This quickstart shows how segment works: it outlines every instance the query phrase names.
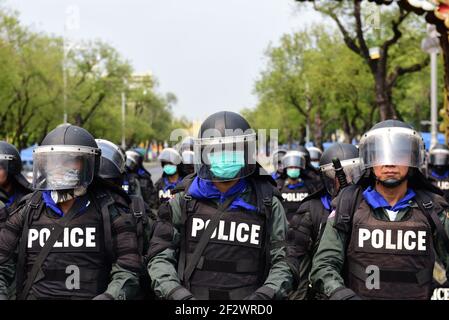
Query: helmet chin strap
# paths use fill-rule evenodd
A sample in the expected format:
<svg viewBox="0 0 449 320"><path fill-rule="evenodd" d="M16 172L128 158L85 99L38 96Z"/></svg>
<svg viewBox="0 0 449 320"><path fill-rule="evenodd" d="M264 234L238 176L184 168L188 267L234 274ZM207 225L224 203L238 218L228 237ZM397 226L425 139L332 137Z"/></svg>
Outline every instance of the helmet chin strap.
<svg viewBox="0 0 449 320"><path fill-rule="evenodd" d="M400 179L391 179L381 180L376 177L376 181L378 182L387 188L394 188L400 185L406 180L407 180L407 175Z"/></svg>

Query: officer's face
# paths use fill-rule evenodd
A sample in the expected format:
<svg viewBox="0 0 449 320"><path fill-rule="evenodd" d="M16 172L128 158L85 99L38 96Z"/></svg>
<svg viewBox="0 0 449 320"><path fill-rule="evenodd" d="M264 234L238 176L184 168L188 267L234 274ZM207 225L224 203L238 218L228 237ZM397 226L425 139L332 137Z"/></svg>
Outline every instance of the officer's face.
<svg viewBox="0 0 449 320"><path fill-rule="evenodd" d="M0 166L0 186L4 186L7 182L7 172L4 168Z"/></svg>
<svg viewBox="0 0 449 320"><path fill-rule="evenodd" d="M399 180L403 178L407 175L409 167L407 166L386 165L382 165L380 166L374 166L373 170L376 177L381 180L394 179L395 179Z"/></svg>

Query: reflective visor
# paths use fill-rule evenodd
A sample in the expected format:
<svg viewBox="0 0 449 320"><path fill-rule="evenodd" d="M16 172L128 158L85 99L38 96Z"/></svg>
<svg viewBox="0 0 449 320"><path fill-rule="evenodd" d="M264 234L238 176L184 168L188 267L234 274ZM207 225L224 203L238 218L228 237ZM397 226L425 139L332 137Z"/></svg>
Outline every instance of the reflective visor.
<svg viewBox="0 0 449 320"><path fill-rule="evenodd" d="M14 158L12 155L8 154L0 154L0 169L4 170L7 175L9 170L8 171L10 160L11 162Z"/></svg>
<svg viewBox="0 0 449 320"><path fill-rule="evenodd" d="M431 165L436 166L445 166L449 165L449 150L439 149L435 149L430 151L429 160Z"/></svg>
<svg viewBox="0 0 449 320"><path fill-rule="evenodd" d="M349 159L341 161L341 164L345 173L348 183L357 182L360 177L362 173L362 169L360 165L360 158L352 158L354 159ZM327 164L320 167L322 173L327 177L334 181L335 177L335 169L332 163L331 164Z"/></svg>
<svg viewBox="0 0 449 320"><path fill-rule="evenodd" d="M99 149L85 147L71 146L42 146L36 148L33 153L33 188L40 190L62 190L73 189L79 187L87 187L92 181L94 176L95 160L96 154L99 154Z"/></svg>
<svg viewBox="0 0 449 320"><path fill-rule="evenodd" d="M294 167L298 168L305 169L306 163L305 156L304 158L303 154L297 151L289 151L282 159L282 166L283 168Z"/></svg>
<svg viewBox="0 0 449 320"><path fill-rule="evenodd" d="M381 128L369 131L362 138L359 145L359 152L363 168L368 168L383 165L397 165L420 168L424 161L424 143L422 138L419 133L412 129L395 127L393 128Z"/></svg>

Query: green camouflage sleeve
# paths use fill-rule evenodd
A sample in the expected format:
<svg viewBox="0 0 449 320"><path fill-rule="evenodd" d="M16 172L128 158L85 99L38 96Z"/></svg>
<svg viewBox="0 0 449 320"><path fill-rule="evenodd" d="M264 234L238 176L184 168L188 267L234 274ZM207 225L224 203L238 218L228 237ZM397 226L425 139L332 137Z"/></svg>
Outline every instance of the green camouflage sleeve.
<svg viewBox="0 0 449 320"><path fill-rule="evenodd" d="M151 279L151 285L155 293L159 298L166 299L174 289L181 286L177 271L177 253L180 243L180 232L178 230L181 218L180 198L184 193L179 193L165 205L162 205L158 214L159 218L156 224L152 240L150 241L149 260L147 267L148 272ZM164 209L169 209L166 213Z"/></svg>
<svg viewBox="0 0 449 320"><path fill-rule="evenodd" d="M264 285L269 287L275 291L275 299L282 299L286 298L289 291L291 290L293 278L290 268L286 261L286 236L288 224L283 207L279 200L275 197L273 197L272 208L272 218L273 220L271 234L271 245L272 249L270 250L271 260L271 267L267 278L265 281Z"/></svg>
<svg viewBox="0 0 449 320"><path fill-rule="evenodd" d="M344 281L341 274L345 258L345 244L347 239L346 236L334 228L334 220L333 216L334 212L332 212L326 226L316 253L313 259L310 279L314 288L321 293L323 293L328 296L338 288L345 286Z"/></svg>

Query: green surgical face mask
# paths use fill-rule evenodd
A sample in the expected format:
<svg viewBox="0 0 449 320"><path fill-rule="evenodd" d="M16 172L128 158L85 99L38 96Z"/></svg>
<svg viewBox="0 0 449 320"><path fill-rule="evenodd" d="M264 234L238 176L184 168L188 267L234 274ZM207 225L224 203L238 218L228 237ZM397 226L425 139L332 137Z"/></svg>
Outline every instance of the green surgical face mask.
<svg viewBox="0 0 449 320"><path fill-rule="evenodd" d="M287 168L287 175L289 178L296 179L300 176L300 169L298 168Z"/></svg>
<svg viewBox="0 0 449 320"><path fill-rule="evenodd" d="M235 178L242 168L245 166L244 153L243 151L226 151L224 152L216 152L209 155L210 166L210 170L215 177L223 179L231 179Z"/></svg>
<svg viewBox="0 0 449 320"><path fill-rule="evenodd" d="M170 176L175 174L177 171L177 167L176 165L166 164L163 168L164 173Z"/></svg>

